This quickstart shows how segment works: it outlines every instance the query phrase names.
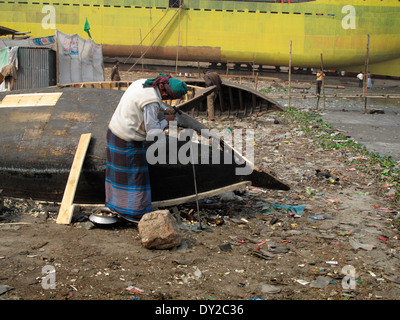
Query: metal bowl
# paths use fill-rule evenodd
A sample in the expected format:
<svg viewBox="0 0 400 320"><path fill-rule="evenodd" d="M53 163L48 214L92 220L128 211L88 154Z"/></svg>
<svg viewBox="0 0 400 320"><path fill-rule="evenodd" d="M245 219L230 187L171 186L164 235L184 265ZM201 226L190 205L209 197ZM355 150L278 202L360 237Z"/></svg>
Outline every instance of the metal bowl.
<svg viewBox="0 0 400 320"><path fill-rule="evenodd" d="M118 222L118 218L116 214L112 212L109 208L105 207L100 207L92 210L90 217L89 215L89 220L94 223L97 224L103 224L109 225Z"/></svg>

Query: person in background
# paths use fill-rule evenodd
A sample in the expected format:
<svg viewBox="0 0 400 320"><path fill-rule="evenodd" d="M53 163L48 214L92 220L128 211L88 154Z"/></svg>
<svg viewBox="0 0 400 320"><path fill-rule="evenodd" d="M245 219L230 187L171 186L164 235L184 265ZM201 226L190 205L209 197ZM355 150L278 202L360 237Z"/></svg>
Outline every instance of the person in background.
<svg viewBox="0 0 400 320"><path fill-rule="evenodd" d="M325 73L323 72L321 68L317 70L319 71L317 73L316 90L316 95L319 96L320 96L320 95L322 84L323 77L325 77Z"/></svg>
<svg viewBox="0 0 400 320"><path fill-rule="evenodd" d="M111 76L111 81L120 81L121 79L119 73L119 61L115 61L114 65L112 69Z"/></svg>
<svg viewBox="0 0 400 320"><path fill-rule="evenodd" d="M14 64L9 64L0 69L0 85L3 85L0 87L0 91L9 91L13 90L16 81L18 76L17 71L17 69ZM4 80L4 84L2 84L3 82Z"/></svg>
<svg viewBox="0 0 400 320"><path fill-rule="evenodd" d="M213 121L215 120L214 112L215 110L215 101L218 96L219 96L221 89L222 82L220 77L218 73L216 72L211 72L208 70L204 70L204 75L205 85L206 87L210 87L214 85L216 86L216 89L211 94L207 96L207 106L208 120Z"/></svg>
<svg viewBox="0 0 400 320"><path fill-rule="evenodd" d="M372 88L372 79L371 74L372 73L368 72L367 84L367 88L370 89Z"/></svg>
<svg viewBox="0 0 400 320"><path fill-rule="evenodd" d="M152 211L151 198L151 190L148 166L145 149L143 144L149 131L153 129L159 129L163 130L167 127L169 122L174 120L173 109L163 103L163 100L178 99L185 95L188 89L187 85L183 81L172 78L168 75L161 74L153 79L141 79L133 82L123 95L110 121L107 132L107 137L106 154L107 152L105 187L106 197L106 206L123 218L133 222L138 222L143 215ZM166 114L164 119L160 120L158 115L161 109Z"/></svg>
<svg viewBox="0 0 400 320"><path fill-rule="evenodd" d="M359 81L359 87L362 88L363 86L363 80L364 76L362 72L360 71L358 75L357 74L357 78Z"/></svg>

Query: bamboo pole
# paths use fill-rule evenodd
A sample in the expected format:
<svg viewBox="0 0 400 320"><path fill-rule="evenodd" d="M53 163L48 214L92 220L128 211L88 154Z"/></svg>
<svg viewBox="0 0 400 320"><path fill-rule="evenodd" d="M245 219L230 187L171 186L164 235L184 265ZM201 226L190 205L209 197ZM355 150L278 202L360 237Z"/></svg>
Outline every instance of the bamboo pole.
<svg viewBox="0 0 400 320"><path fill-rule="evenodd" d="M257 71L255 79L255 90L257 90L258 82L258 78L259 74Z"/></svg>
<svg viewBox="0 0 400 320"><path fill-rule="evenodd" d="M175 73L178 74L178 65L179 49L180 32L180 25L181 11L180 13L181 5L181 0L179 0L180 4L179 2L179 7L178 24L178 40L177 45L176 62L176 69Z"/></svg>
<svg viewBox="0 0 400 320"><path fill-rule="evenodd" d="M291 95L291 77L292 59L292 40L290 40L289 60L289 80L288 97L288 106L290 109Z"/></svg>
<svg viewBox="0 0 400 320"><path fill-rule="evenodd" d="M175 12L171 19L170 19L161 31L150 45L145 51L134 64L128 71L129 72L134 68L139 61L143 59L147 52L154 44L162 34L167 27L175 17L179 12L180 14L181 8L179 8L177 12Z"/></svg>
<svg viewBox="0 0 400 320"><path fill-rule="evenodd" d="M59 63L59 49L57 33L56 31L55 35L56 51L56 84L59 84L59 70L60 72ZM104 61L103 63L103 69L104 67ZM104 72L103 73L104 75Z"/></svg>
<svg viewBox="0 0 400 320"><path fill-rule="evenodd" d="M364 80L363 85L363 101L364 99L363 107L363 111L364 115L366 113L367 103L367 91L368 73L369 55L369 50L370 36L368 33L367 38L367 45L365 63L365 72L363 80Z"/></svg>
<svg viewBox="0 0 400 320"><path fill-rule="evenodd" d="M325 89L324 91L325 87L325 76L323 76L322 79L322 87L323 103L323 110L325 110ZM321 69L323 73L324 71L323 59L323 55L321 52Z"/></svg>
<svg viewBox="0 0 400 320"><path fill-rule="evenodd" d="M165 16L168 12L170 10L167 10L164 15L164 16L159 19L149 32L148 32L140 43L140 47L142 47L143 43L143 42L152 32ZM134 48L133 51L131 53L126 59L124 63L125 64L126 64L128 60L129 60L136 50Z"/></svg>
<svg viewBox="0 0 400 320"><path fill-rule="evenodd" d="M139 29L140 33L140 51L142 56L143 51L143 47L142 43L143 43L142 37L141 28ZM142 73L144 70L144 66L143 59L141 63L142 69Z"/></svg>

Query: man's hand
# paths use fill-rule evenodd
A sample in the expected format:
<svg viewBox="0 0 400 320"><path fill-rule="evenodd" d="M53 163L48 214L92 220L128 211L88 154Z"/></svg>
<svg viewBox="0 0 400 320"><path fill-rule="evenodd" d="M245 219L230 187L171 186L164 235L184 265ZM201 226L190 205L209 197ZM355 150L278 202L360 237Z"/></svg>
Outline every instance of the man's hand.
<svg viewBox="0 0 400 320"><path fill-rule="evenodd" d="M169 115L173 115L175 111L173 108L169 108L165 110L164 109L164 114Z"/></svg>
<svg viewBox="0 0 400 320"><path fill-rule="evenodd" d="M175 120L175 115L174 115L169 114L165 116L165 120L169 121L167 122L170 123L170 122Z"/></svg>

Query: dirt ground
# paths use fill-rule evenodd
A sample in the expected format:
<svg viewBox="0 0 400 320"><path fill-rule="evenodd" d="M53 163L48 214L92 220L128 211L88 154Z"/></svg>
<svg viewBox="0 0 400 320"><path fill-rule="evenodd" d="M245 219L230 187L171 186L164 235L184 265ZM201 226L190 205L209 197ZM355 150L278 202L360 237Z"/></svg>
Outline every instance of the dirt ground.
<svg viewBox="0 0 400 320"><path fill-rule="evenodd" d="M182 229L183 242L180 247L167 250L150 250L143 247L136 224L122 221L112 226L93 225L85 219L90 212L89 208L83 207L72 224L67 226L56 224L58 204L21 199L5 198L0 218L0 299L9 300L250 300L400 300L400 232L394 224L399 218L400 206L392 201L393 191L379 180L376 174L361 164L355 165L349 158L360 158L359 154L344 154L339 150L320 148L314 137L282 117L280 123L274 123L276 114L264 114L240 119L219 118L211 125L215 128L253 128L255 132L255 163L292 187L290 191L265 190L254 188L239 190L231 200L224 200L218 196L201 203L202 217L217 218L222 222L217 224L208 223L206 229L196 232ZM323 114L324 120L329 120L329 112L348 116L350 112L358 113L358 104L352 112L347 101L330 99ZM311 113L315 98L293 101L295 107ZM274 204L304 206L304 211L295 213L274 207ZM170 209L183 216L193 207L193 203ZM345 130L351 136L357 133L350 125L341 124L340 130ZM271 83L260 81L259 88L271 88ZM331 177L318 175L316 170L329 171ZM347 85L350 91L358 90L355 82ZM190 221L183 219L182 226L191 227ZM386 83L386 87L396 87L397 82ZM123 78L140 76L133 74L123 74ZM340 111L348 105L348 112Z"/></svg>

